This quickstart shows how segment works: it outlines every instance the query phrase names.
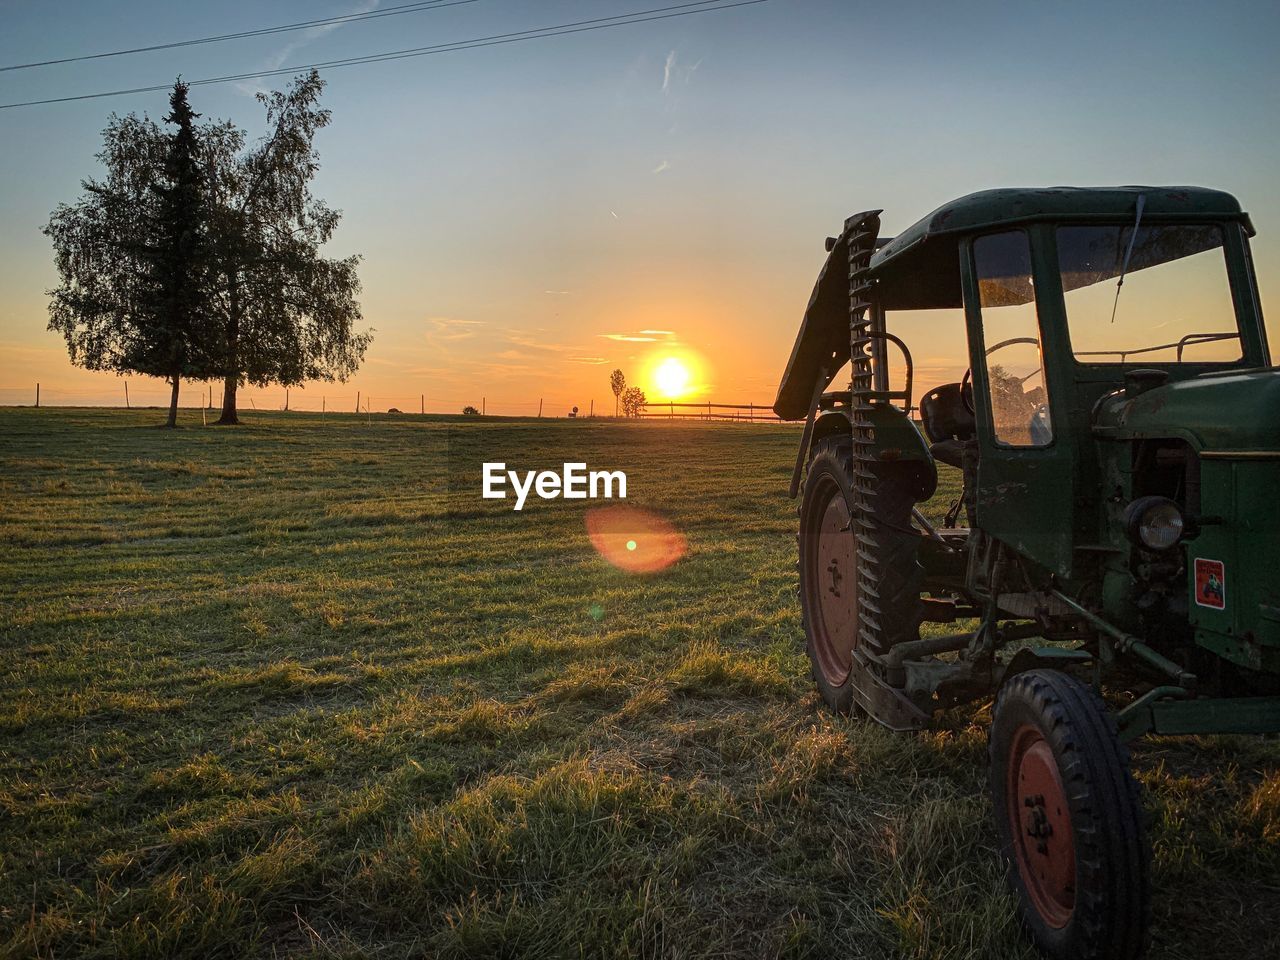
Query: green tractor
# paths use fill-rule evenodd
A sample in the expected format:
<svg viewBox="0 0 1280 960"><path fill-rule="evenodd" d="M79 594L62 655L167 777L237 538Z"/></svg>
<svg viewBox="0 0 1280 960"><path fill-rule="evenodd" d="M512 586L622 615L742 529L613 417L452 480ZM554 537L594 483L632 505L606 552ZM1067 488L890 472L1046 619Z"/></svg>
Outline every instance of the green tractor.
<svg viewBox="0 0 1280 960"><path fill-rule="evenodd" d="M1043 953L1053 958L1126 960L1143 953L1150 914L1149 845L1125 743L1143 735L1280 732L1280 410L1280 370L1271 366L1249 249L1250 220L1230 194L1194 187L992 189L948 203L891 240L879 237L879 210L856 214L827 245L828 252L777 395L776 414L805 424L790 491L799 505L799 581L807 648L817 686L830 708L862 714L896 731L920 730L940 709L994 695L989 780L999 843L1025 927ZM933 386L913 405L913 359L898 330L927 329L931 356L944 348L950 324L956 347L966 341L968 369L960 381ZM943 518L920 509L937 491L940 464L959 492ZM846 365L852 373L848 389L831 389ZM903 374L890 383L890 346Z"/></svg>

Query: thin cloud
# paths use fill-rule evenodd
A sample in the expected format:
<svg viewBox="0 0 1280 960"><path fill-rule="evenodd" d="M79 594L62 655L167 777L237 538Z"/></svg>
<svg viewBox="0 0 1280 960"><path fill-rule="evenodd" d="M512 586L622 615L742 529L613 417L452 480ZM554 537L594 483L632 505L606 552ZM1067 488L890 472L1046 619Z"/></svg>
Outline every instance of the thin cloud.
<svg viewBox="0 0 1280 960"><path fill-rule="evenodd" d="M676 335L674 331L651 329L643 329L638 331L621 333L601 334L597 336L607 339L624 342L650 343L673 339Z"/></svg>
<svg viewBox="0 0 1280 960"><path fill-rule="evenodd" d="M603 364L608 362L606 358L596 357L580 357L573 356L564 358L566 361L580 363L590 364L594 365Z"/></svg>
<svg viewBox="0 0 1280 960"><path fill-rule="evenodd" d="M416 376L446 377L451 376L457 373L456 367L452 366L447 367L429 366L418 366L407 369L407 373Z"/></svg>
<svg viewBox="0 0 1280 960"><path fill-rule="evenodd" d="M376 366L400 370L405 369L408 365L407 361L401 360L378 357L366 357L363 362L367 366Z"/></svg>
<svg viewBox="0 0 1280 960"><path fill-rule="evenodd" d="M266 58L262 67L264 73L280 68L293 54L320 38L345 25L340 22L321 25L302 31L295 40L290 41ZM351 9L336 16L346 16L370 12L377 8L382 0L362 0ZM266 88L256 78L237 83L236 87L243 93L250 95L266 92Z"/></svg>
<svg viewBox="0 0 1280 960"><path fill-rule="evenodd" d="M677 51L673 49L668 53L664 64L661 90L664 95L672 94L677 83L688 83L703 60L701 59L689 66L679 66Z"/></svg>
<svg viewBox="0 0 1280 960"><path fill-rule="evenodd" d="M509 376L520 373L543 373L543 368L517 362L507 363L493 362L479 365L475 368L480 376Z"/></svg>
<svg viewBox="0 0 1280 960"><path fill-rule="evenodd" d="M670 163L667 159L663 159L652 171L653 174L659 174L665 171L671 167Z"/></svg>
<svg viewBox="0 0 1280 960"><path fill-rule="evenodd" d="M554 353L561 353L579 351L583 349L582 345L577 346L551 342L541 342L521 332L509 332L505 340L507 344L533 351L544 351Z"/></svg>
<svg viewBox="0 0 1280 960"><path fill-rule="evenodd" d="M468 339L476 335L476 327L484 325L484 321L469 320L445 317L430 317L426 321L430 328L425 335L428 340L439 342L448 342Z"/></svg>
<svg viewBox="0 0 1280 960"><path fill-rule="evenodd" d="M566 295L571 293L571 291L566 289L564 290L560 290L546 289L543 294L550 295Z"/></svg>

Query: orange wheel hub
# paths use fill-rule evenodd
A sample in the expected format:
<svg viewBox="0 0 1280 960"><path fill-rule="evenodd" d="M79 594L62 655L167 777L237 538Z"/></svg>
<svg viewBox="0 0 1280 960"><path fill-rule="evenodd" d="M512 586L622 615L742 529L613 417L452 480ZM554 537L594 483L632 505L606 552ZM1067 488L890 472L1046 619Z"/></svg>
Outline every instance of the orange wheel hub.
<svg viewBox="0 0 1280 960"><path fill-rule="evenodd" d="M1035 909L1049 926L1060 929L1068 923L1075 907L1076 858L1068 801L1052 749L1038 728L1024 723L1013 736L1006 774L1006 800L1013 844L1013 855L1024 886Z"/></svg>

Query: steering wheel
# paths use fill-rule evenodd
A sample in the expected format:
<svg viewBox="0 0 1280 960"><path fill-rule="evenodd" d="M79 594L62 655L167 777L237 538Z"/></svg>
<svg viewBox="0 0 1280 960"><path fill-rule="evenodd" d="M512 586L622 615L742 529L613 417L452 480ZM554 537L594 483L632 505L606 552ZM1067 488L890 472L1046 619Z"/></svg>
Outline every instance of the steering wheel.
<svg viewBox="0 0 1280 960"><path fill-rule="evenodd" d="M972 376L972 368L966 368L961 383L960 395L962 403L970 414L976 416L976 411L973 400L973 393L971 380ZM1016 337L999 342L985 351L985 356L989 356L997 351L1009 346L1021 343L1028 343L1040 347L1040 339L1028 337Z"/></svg>

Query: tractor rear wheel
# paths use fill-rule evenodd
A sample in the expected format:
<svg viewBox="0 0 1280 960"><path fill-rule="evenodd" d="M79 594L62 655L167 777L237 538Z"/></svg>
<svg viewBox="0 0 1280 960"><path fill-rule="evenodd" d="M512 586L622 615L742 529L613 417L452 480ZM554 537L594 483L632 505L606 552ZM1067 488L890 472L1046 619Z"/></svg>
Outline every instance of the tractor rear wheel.
<svg viewBox="0 0 1280 960"><path fill-rule="evenodd" d="M1145 950L1149 915L1149 849L1144 829L1138 786L1130 773L1128 752L1119 739L1114 719L1094 690L1064 673L1035 669L1015 676L1003 686L997 699L989 740L990 782L997 833L1008 880L1018 900L1023 926L1046 956L1055 960L1133 960Z"/></svg>
<svg viewBox="0 0 1280 960"><path fill-rule="evenodd" d="M859 618L859 579L854 518L854 473L851 436L842 435L824 438L815 443L808 466L799 512L799 591L808 652L815 681L827 706L845 714L852 709L854 691L853 668L854 652L864 641ZM877 654L898 642L919 637L920 594L923 572L916 556L920 536L911 528L911 509L915 502L910 488L887 477L877 477L876 492L868 498L875 532L879 599L876 636Z"/></svg>

